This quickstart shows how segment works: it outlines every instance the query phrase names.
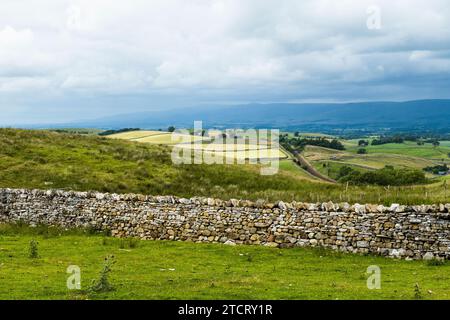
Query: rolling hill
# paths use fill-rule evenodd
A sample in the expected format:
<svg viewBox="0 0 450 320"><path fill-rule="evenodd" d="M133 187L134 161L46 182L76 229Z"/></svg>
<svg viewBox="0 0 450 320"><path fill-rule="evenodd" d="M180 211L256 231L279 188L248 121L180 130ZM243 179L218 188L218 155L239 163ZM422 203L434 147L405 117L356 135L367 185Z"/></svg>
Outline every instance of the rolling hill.
<svg viewBox="0 0 450 320"><path fill-rule="evenodd" d="M138 193L158 195L173 195L183 197L202 196L226 199L237 198L253 200L264 199L271 201L285 201L324 202L328 201L358 203L401 203L408 204L448 202L448 194L442 180L429 185L385 188L376 186L345 186L338 184L331 184L317 181L287 160L281 162L279 174L271 176L261 176L258 165L174 165L171 160L169 147L88 135L61 133L39 130L0 129L0 188L15 188L62 189L83 191L92 190L119 193Z"/></svg>

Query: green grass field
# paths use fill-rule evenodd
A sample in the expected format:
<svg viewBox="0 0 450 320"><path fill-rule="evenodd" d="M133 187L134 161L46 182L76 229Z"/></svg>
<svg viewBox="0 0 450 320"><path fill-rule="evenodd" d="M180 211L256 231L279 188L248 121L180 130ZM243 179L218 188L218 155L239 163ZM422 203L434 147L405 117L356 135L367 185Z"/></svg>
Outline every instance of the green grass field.
<svg viewBox="0 0 450 320"><path fill-rule="evenodd" d="M374 146L370 145L364 148L370 153L395 154L424 158L436 160L443 160L441 159L450 160L448 155L450 152L450 141L442 141L440 147L433 147L432 144L426 144L422 146L416 145L418 144L414 142L407 141L402 144L396 144L394 143ZM356 153L359 148L358 145L358 140L348 140L344 142L344 144L349 152Z"/></svg>
<svg viewBox="0 0 450 320"><path fill-rule="evenodd" d="M363 155L356 154L351 151L340 151L314 146L307 146L304 153L305 157L310 161L314 162L319 161L328 161L346 165L363 167L369 169L379 169L384 168L387 164L399 168L407 168L422 169L426 167L435 165L439 163L430 159L401 154L389 153L370 153Z"/></svg>
<svg viewBox="0 0 450 320"><path fill-rule="evenodd" d="M293 248L283 250L257 246L239 246L233 247L217 244L198 244L182 242L138 241L111 238L101 235L91 235L81 231L62 231L42 227L32 228L3 225L0 229L0 299L330 299L416 299L415 284L419 284L421 299L450 299L450 264L433 266L421 261L401 261L378 257L342 254L322 249ZM88 290L93 280L98 278L105 256L114 255L116 261L109 279L115 291L96 293ZM81 290L67 290L66 282L69 275L66 271L69 265L78 265L81 271ZM381 267L381 290L369 290L366 285L368 276L365 271L372 265ZM32 239L38 241L38 259L28 258L29 243Z"/></svg>

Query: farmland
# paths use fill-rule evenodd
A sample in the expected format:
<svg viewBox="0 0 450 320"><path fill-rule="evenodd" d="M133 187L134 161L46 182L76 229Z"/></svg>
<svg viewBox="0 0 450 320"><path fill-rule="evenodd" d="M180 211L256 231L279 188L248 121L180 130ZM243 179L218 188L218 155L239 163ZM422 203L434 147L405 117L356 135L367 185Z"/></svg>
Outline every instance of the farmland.
<svg viewBox="0 0 450 320"><path fill-rule="evenodd" d="M158 131L133 131L129 132L121 133L107 136L109 138L117 139L134 141L144 143L166 145L171 145L181 143L190 143L206 141L210 139L201 137L184 134L181 134Z"/></svg>
<svg viewBox="0 0 450 320"><path fill-rule="evenodd" d="M400 144L392 143L381 145L370 145L366 147L368 153L385 154L398 154L406 156L419 157L428 159L433 160L450 160L448 156L450 152L450 141L442 141L440 147L435 147L430 144L426 144L421 146L417 145L417 143L409 141L404 141L406 142ZM358 141L354 140L348 140L343 142L349 152L356 153L359 148L358 145Z"/></svg>
<svg viewBox="0 0 450 320"><path fill-rule="evenodd" d="M430 159L413 156L391 153L370 153L363 155L359 155L353 152L339 151L313 146L308 146L305 151L305 156L312 161L332 161L338 163L358 166L367 168L368 169L380 169L388 165L399 167L421 169L425 167L434 165L437 163Z"/></svg>
<svg viewBox="0 0 450 320"><path fill-rule="evenodd" d="M431 167L443 164L450 164L450 142L446 141L441 141L440 146L436 147L430 144L419 145L413 142L407 141L403 143L391 143L380 145L376 145L358 146L359 139L354 140L340 140L345 147L345 150L338 150L330 149L318 146L306 146L303 153L306 159L319 171L326 174L331 172L330 176L334 178L338 169L344 166L348 166L361 171L374 170L378 170L388 166L400 169L412 169L421 170L426 167ZM362 148L367 152L361 155L357 152ZM430 179L437 180L437 177L427 174Z"/></svg>
<svg viewBox="0 0 450 320"><path fill-rule="evenodd" d="M271 150L267 143L262 145L253 143L237 143L227 144L215 142L213 137L221 132L212 130L207 133L211 136L200 136L157 131L135 131L116 134L106 137L116 139L120 139L138 142L158 145L173 146L177 144L180 148L197 152L200 151L207 155L225 159L233 159L236 161L241 161L263 159L287 159L288 155L283 150Z"/></svg>

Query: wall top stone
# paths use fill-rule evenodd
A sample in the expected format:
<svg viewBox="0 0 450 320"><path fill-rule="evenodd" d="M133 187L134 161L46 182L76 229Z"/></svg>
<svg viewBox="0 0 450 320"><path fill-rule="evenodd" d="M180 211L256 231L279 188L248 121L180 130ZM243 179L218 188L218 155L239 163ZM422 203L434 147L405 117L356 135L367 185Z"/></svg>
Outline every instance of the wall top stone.
<svg viewBox="0 0 450 320"><path fill-rule="evenodd" d="M368 213L387 213L398 214L414 212L418 214L436 214L442 218L450 217L450 203L426 205L408 205L394 204L387 206L376 204L351 204L344 202L340 203L326 202L322 203L292 202L269 202L261 199L256 201L237 199L224 200L212 198L200 197L184 198L173 196L157 196L138 194L127 194L103 193L92 191L83 192L52 189L46 190L32 189L34 190L23 189L0 188L0 205L8 195L14 195L25 198L29 196L43 196L51 199L55 197L86 199L96 199L102 201L129 201L168 204L201 205L201 206L271 209L278 209L282 211L294 210L298 210L314 212L320 211L327 212L340 212L361 214Z"/></svg>

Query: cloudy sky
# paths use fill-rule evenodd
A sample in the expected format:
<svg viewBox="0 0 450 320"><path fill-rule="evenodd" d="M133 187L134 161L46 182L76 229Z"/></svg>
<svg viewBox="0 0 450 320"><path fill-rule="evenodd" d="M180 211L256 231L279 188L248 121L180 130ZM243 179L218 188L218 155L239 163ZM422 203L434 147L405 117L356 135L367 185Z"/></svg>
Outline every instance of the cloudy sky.
<svg viewBox="0 0 450 320"><path fill-rule="evenodd" d="M448 0L226 0L136 0L122 1L88 0L0 0L0 125L40 122L61 122L137 111L229 103L266 102L408 100L424 98L450 98L450 4Z"/></svg>

